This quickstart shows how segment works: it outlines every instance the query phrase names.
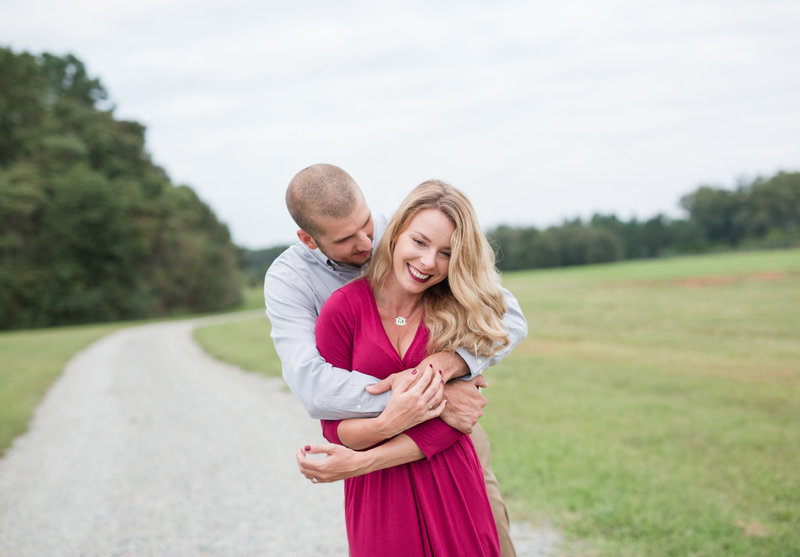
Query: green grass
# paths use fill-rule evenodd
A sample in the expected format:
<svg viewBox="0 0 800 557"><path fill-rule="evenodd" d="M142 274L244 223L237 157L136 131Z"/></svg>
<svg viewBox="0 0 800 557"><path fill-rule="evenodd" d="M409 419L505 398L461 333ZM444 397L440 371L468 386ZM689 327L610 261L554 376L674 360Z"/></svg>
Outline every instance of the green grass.
<svg viewBox="0 0 800 557"><path fill-rule="evenodd" d="M63 327L36 330L7 332L0 334L0 411L0 455L10 446L14 438L26 430L34 409L52 383L60 374L66 364L72 356L95 340L123 326L123 324L106 324L102 325Z"/></svg>
<svg viewBox="0 0 800 557"><path fill-rule="evenodd" d="M800 308L800 249L668 259L507 274L503 280L519 299L529 323L529 337L500 365L487 372L489 405L482 421L492 440L494 467L514 519L552 525L565 533L565 554L609 556L736 555L746 556L800 555ZM0 443L16 399L27 398L30 410L73 352L119 325L0 333ZM280 368L267 335L268 323L264 318L199 329L197 335L213 354L246 368L277 376ZM245 307L262 307L261 289L250 289ZM34 387L20 388L22 374Z"/></svg>
<svg viewBox="0 0 800 557"><path fill-rule="evenodd" d="M259 285L260 286L248 286L243 291L243 301L238 309L242 310L257 309L264 309L264 294L263 287Z"/></svg>
<svg viewBox="0 0 800 557"><path fill-rule="evenodd" d="M494 467L514 519L555 526L566 535L565 554L615 556L716 555L800 555L800 285L800 249L678 258L507 274L503 280L518 298L529 321L529 337L499 366L487 371L489 405L482 421L492 440ZM264 319L205 329L230 356L221 356L243 366L263 370L269 358Z"/></svg>
<svg viewBox="0 0 800 557"><path fill-rule="evenodd" d="M261 318L199 328L194 331L194 338L208 353L217 358L247 370L270 376L281 376L281 366L269 335L269 323L265 315Z"/></svg>
<svg viewBox="0 0 800 557"><path fill-rule="evenodd" d="M194 338L210 355L246 370L269 376L281 377L281 366L269 335L270 327L266 314L256 319L198 328L193 331ZM242 309L264 309L263 287L248 287L244 292Z"/></svg>
<svg viewBox="0 0 800 557"><path fill-rule="evenodd" d="M33 330L25 330L0 333L0 414L0 456L10 447L14 438L26 431L34 410L54 380L60 375L69 359L77 352L103 336L123 327L144 323L144 321L48 328ZM260 286L244 290L244 298L239 310L255 309L263 306L263 293ZM262 339L254 339L249 343L257 351L267 345ZM267 351L271 356L270 362L276 361L270 342ZM189 317L176 314L169 319Z"/></svg>
<svg viewBox="0 0 800 557"><path fill-rule="evenodd" d="M564 531L570 541L567 552L614 555L800 555L800 285L800 250L695 257L512 274L503 279L521 302L529 322L529 336L504 363L487 373L489 402L483 422L492 440L494 468L515 517L554 524Z"/></svg>

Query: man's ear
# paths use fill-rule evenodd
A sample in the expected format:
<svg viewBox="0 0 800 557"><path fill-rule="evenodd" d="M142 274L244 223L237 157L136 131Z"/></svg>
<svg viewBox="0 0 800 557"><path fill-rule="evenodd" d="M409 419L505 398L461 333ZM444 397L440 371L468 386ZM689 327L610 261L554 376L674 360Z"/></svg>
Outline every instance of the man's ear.
<svg viewBox="0 0 800 557"><path fill-rule="evenodd" d="M311 249L318 249L318 246L314 239L302 229L297 231L297 236L301 242Z"/></svg>

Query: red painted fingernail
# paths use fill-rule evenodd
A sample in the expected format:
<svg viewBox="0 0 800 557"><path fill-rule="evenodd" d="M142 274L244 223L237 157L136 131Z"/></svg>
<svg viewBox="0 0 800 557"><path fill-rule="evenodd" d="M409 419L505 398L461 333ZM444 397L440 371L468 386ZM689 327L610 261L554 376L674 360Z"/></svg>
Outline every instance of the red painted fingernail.
<svg viewBox="0 0 800 557"><path fill-rule="evenodd" d="M412 372L412 376L413 375L417 373L417 371L415 368Z"/></svg>
<svg viewBox="0 0 800 557"><path fill-rule="evenodd" d="M444 384L443 378L441 381L441 384Z"/></svg>
<svg viewBox="0 0 800 557"><path fill-rule="evenodd" d="M428 364L430 365L428 366L432 368L433 367L432 364Z"/></svg>
<svg viewBox="0 0 800 557"><path fill-rule="evenodd" d="M311 448L310 445L306 445L304 448L305 451L310 451Z"/></svg>
<svg viewBox="0 0 800 557"><path fill-rule="evenodd" d="M438 370L439 374L441 375L442 374L442 370Z"/></svg>

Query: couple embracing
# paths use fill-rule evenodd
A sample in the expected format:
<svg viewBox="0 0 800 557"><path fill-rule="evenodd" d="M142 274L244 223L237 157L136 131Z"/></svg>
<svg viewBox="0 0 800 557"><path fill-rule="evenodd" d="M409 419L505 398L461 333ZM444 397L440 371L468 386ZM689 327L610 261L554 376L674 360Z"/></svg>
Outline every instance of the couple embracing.
<svg viewBox="0 0 800 557"><path fill-rule="evenodd" d="M481 231L471 203L458 189L437 180L425 181L411 192L388 223L372 215L355 181L338 166L319 164L302 170L290 182L286 196L287 207L298 226L300 242L289 248L270 266L265 279L265 298L275 346L282 363L284 379L312 417L320 419L327 445L307 445L296 453L301 473L314 483L345 479L345 515L351 556L472 555L478 556L515 555L509 536L508 518L490 463L489 442L477 421L486 402L478 388L486 385L481 373L503 357L527 335L527 326L516 299L500 285L492 251ZM314 453L326 454L324 459L309 458Z"/></svg>

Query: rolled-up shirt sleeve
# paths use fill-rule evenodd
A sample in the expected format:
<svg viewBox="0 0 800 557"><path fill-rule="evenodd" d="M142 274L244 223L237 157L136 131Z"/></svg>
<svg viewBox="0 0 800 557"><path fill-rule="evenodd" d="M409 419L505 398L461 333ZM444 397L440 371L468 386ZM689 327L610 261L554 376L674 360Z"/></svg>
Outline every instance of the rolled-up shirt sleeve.
<svg viewBox="0 0 800 557"><path fill-rule="evenodd" d="M265 277L264 289L267 315L271 325L271 337L282 365L282 373L284 380L312 418L332 420L371 417L377 416L385 407L391 393L372 395L365 391L365 387L378 381L375 377L355 371L334 367L321 357L316 347L315 330L318 312L310 287L300 275L292 273L288 266L272 266Z"/></svg>
<svg viewBox="0 0 800 557"><path fill-rule="evenodd" d="M495 365L507 356L528 334L528 326L518 301L510 291L503 288L504 301L506 306L506 311L502 320L505 329L509 335L509 344L488 358L475 355L465 348L459 348L455 351L464 359L470 371L468 375L463 376L458 379L469 380L482 373L491 366Z"/></svg>

